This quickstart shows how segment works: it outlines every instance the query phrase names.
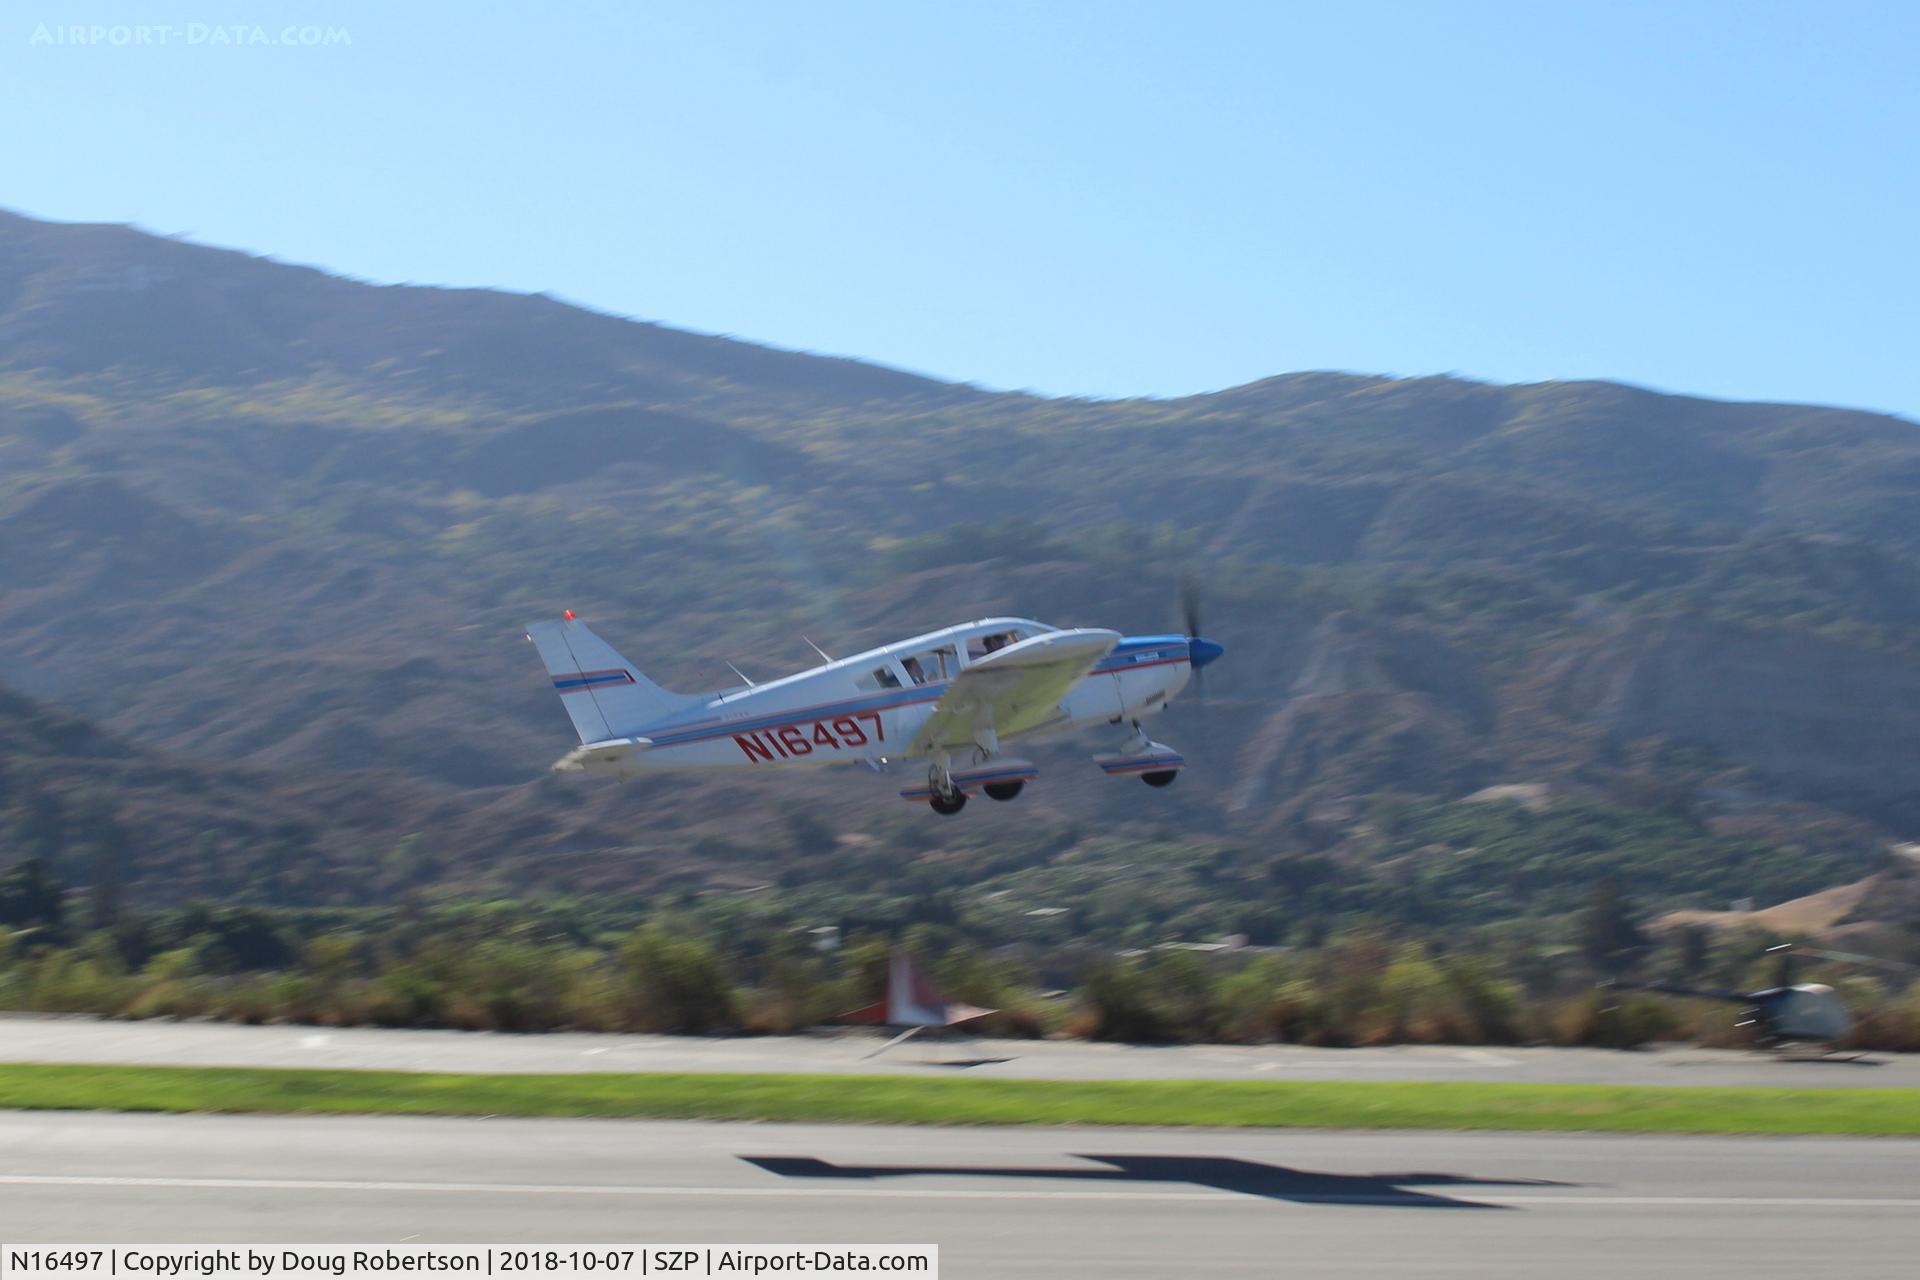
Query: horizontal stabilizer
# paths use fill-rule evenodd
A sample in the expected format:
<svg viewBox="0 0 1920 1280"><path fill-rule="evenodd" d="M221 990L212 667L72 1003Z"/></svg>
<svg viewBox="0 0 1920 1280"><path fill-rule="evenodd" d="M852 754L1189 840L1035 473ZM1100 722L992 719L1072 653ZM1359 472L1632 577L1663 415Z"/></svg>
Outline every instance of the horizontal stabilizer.
<svg viewBox="0 0 1920 1280"><path fill-rule="evenodd" d="M584 772L617 771L638 753L652 747L653 743L647 738L633 737L598 741L582 744L552 766L553 772Z"/></svg>

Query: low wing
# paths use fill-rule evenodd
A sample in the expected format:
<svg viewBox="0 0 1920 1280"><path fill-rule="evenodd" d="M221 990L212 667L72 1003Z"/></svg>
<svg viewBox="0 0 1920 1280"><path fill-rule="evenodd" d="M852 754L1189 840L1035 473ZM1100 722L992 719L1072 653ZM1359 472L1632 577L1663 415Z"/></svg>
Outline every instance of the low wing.
<svg viewBox="0 0 1920 1280"><path fill-rule="evenodd" d="M972 746L983 729L1004 737L1037 726L1048 719L1071 688L1121 640L1119 632L1090 628L1042 633L975 660L953 680L910 745L911 756Z"/></svg>

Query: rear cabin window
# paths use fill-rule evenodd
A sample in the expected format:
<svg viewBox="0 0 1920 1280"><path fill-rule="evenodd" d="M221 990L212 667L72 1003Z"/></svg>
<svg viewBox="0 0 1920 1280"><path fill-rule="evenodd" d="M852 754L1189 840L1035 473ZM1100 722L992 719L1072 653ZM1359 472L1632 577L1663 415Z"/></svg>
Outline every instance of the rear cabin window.
<svg viewBox="0 0 1920 1280"><path fill-rule="evenodd" d="M863 690L893 689L901 687L901 681L890 666L882 666L872 670L858 678L856 682L857 687Z"/></svg>

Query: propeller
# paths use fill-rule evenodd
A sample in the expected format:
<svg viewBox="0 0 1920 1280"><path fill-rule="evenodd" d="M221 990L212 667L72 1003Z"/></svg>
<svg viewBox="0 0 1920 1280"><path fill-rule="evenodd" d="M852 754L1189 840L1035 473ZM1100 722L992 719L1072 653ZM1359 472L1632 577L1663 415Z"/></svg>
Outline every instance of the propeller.
<svg viewBox="0 0 1920 1280"><path fill-rule="evenodd" d="M1205 701L1205 683L1204 668L1224 653L1224 647L1214 641L1204 638L1201 628L1201 592L1197 578L1190 572L1182 575L1180 587L1180 613L1184 633L1188 640L1190 660L1197 693L1201 701Z"/></svg>
<svg viewBox="0 0 1920 1280"><path fill-rule="evenodd" d="M1201 612L1201 594L1197 579L1190 573L1183 573L1180 580L1178 603L1182 632L1188 639L1190 656L1193 641L1200 636ZM1203 665L1194 664L1190 670L1197 702L1204 703L1206 690Z"/></svg>
<svg viewBox="0 0 1920 1280"><path fill-rule="evenodd" d="M1180 611L1185 634L1191 638L1199 636L1201 614L1199 585L1192 573L1183 574L1180 585Z"/></svg>
<svg viewBox="0 0 1920 1280"><path fill-rule="evenodd" d="M1202 588L1197 575L1189 569L1180 574L1177 599L1180 622L1187 644L1190 672L1189 691L1192 695L1192 729L1203 752L1209 758L1214 756L1215 735L1214 714L1206 682L1205 667L1224 654L1224 646L1203 636Z"/></svg>

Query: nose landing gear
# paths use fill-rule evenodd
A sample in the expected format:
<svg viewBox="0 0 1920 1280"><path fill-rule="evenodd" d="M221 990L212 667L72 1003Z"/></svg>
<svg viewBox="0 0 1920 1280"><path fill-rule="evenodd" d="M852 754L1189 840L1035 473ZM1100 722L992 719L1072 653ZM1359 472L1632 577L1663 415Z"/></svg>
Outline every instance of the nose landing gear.
<svg viewBox="0 0 1920 1280"><path fill-rule="evenodd" d="M1172 748L1149 739L1137 721L1133 725L1133 735L1117 753L1096 756L1095 760L1108 776L1137 775L1148 785L1158 788L1170 785L1184 765L1184 757Z"/></svg>

